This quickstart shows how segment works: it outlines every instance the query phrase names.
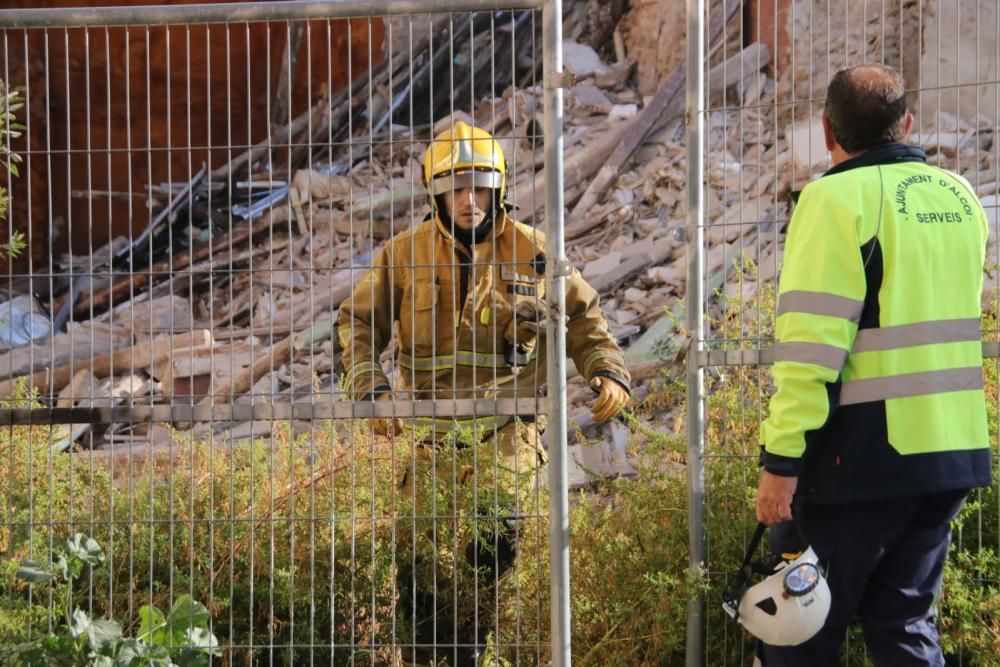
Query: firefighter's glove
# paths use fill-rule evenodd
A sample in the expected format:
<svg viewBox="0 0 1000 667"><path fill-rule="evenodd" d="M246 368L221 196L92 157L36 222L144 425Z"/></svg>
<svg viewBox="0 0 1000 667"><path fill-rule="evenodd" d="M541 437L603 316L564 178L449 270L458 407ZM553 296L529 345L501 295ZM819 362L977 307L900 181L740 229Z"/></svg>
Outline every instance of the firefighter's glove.
<svg viewBox="0 0 1000 667"><path fill-rule="evenodd" d="M386 417L372 417L371 424L375 435L386 438L391 438L402 433L402 423L398 418ZM378 396L377 400L381 402L387 402L392 400L392 393L384 393Z"/></svg>
<svg viewBox="0 0 1000 667"><path fill-rule="evenodd" d="M629 393L621 384L607 377L597 376L590 380L590 387L598 394L591 408L593 418L596 423L601 424L616 416L629 401Z"/></svg>

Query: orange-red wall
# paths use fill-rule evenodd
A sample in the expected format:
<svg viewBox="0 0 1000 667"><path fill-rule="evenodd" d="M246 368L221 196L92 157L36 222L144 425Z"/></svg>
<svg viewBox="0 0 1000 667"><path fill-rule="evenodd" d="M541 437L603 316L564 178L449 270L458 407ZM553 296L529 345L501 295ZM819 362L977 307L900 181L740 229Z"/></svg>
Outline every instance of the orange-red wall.
<svg viewBox="0 0 1000 667"><path fill-rule="evenodd" d="M31 259L37 271L51 250L59 255L71 245L75 256L105 244L112 235L138 235L151 221L144 194L148 183L188 180L205 162L215 168L267 136L270 105L277 87L287 28L286 22L230 25L159 26L99 29L0 30L0 74L10 85L26 87L28 105L17 114L29 131L12 146L25 157L21 178L10 181L12 200L10 216L15 228L32 232ZM346 21L311 21L299 52L291 99L292 118L309 108L324 91L345 86L349 69L355 77L382 60L383 21L377 18ZM109 5L105 0L7 0L5 8ZM72 198L71 190L133 192L133 198ZM174 4L195 4L200 0L173 0ZM147 1L128 4L161 4Z"/></svg>
<svg viewBox="0 0 1000 667"><path fill-rule="evenodd" d="M748 0L744 16L746 28L751 42L762 42L766 44L774 55L773 61L776 65L777 73L783 72L788 65L790 56L789 45L789 37L787 29L790 10L791 0Z"/></svg>

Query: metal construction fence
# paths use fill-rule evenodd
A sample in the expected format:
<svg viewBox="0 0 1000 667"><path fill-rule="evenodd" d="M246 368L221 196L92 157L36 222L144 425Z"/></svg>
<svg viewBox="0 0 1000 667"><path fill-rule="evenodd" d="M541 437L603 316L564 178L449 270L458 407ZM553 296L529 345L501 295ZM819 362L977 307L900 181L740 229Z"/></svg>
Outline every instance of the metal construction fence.
<svg viewBox="0 0 1000 667"><path fill-rule="evenodd" d="M125 635L153 643L185 642L220 656L228 664L396 664L401 660L465 664L489 654L519 664L568 663L568 633L564 282L570 276L562 247L561 148L561 4L531 2L288 2L0 11L0 78L3 82L4 189L9 195L7 293L2 316L5 443L0 551L28 559L20 574L38 586L8 588L2 604L25 641L46 635L71 612L75 636L109 629L96 619L117 619ZM430 206L428 187L462 193L461 168L478 173L486 164L498 181L472 180L472 204L441 191ZM425 179L423 155L439 134L448 168ZM461 247L440 244L489 217L492 234ZM469 125L497 138L462 142ZM550 418L542 447L537 422Z"/></svg>
<svg viewBox="0 0 1000 667"><path fill-rule="evenodd" d="M722 611L719 594L756 524L750 494L757 481L758 432L770 392L776 282L791 205L789 195L829 167L819 117L827 82L838 68L863 62L885 62L904 72L916 121L912 138L936 164L966 176L991 216L983 331L990 414L997 414L997 243L1000 10L987 0L686 0L686 58L651 97L634 91L634 63L622 54L610 65L561 35L574 16L596 17L591 40L622 52L620 32L604 24L624 3L456 0L293 1L0 11L0 144L4 290L0 303L0 659L64 625L96 644L120 635L170 653L182 643L222 664L571 664L590 664L750 664L754 644ZM996 609L975 596L995 588L1000 498L995 487L978 493L956 532L952 578L978 622L961 626L944 592L944 630L954 664L991 664L981 647L1000 635ZM570 600L570 475L569 424L615 448L612 471L584 478L574 515L614 526L574 526L574 598ZM633 378L629 423L582 427L592 390L572 377L621 373ZM852 632L843 664L865 664L864 648ZM665 13L658 29L680 37Z"/></svg>
<svg viewBox="0 0 1000 667"><path fill-rule="evenodd" d="M985 372L989 413L996 415L998 248L997 210L1000 167L996 134L1000 108L998 81L1000 13L992 2L805 0L754 3L756 12L744 17L737 36L713 41L702 17L726 4L720 0L687 2L688 34L701 37L688 42L688 197L688 327L697 343L688 357L689 466L692 571L706 572L716 592L737 564L757 521L745 498L726 493L734 485L753 489L757 482L758 434L770 396L777 285L787 227L794 206L790 195L832 167L820 125L827 85L840 68L867 63L885 63L903 74L907 84L907 102L915 121L908 142L924 147L929 163L961 174L969 181L989 214L990 232L983 296ZM957 523L941 605L943 633L954 631L954 605L963 605L959 563L998 552L1000 511L994 470L994 487L973 493L968 514ZM693 602L689 615L688 664L750 664L754 652L722 611L716 597ZM994 664L996 650L947 641L948 664ZM849 633L843 664L866 664L861 634ZM972 573L973 588L996 586L995 571L983 568ZM991 616L986 612L969 626L995 627ZM997 465L997 433L991 417L994 461ZM723 90L717 79L740 82ZM816 246L817 262L825 248Z"/></svg>

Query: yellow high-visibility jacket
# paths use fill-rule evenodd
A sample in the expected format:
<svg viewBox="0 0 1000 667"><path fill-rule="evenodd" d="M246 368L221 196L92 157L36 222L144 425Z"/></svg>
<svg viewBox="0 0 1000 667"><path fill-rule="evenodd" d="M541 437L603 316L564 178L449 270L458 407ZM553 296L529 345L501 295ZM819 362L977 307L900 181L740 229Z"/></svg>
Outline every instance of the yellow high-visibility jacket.
<svg viewBox="0 0 1000 667"><path fill-rule="evenodd" d="M776 392L770 403L770 414L762 426L764 468L778 475L799 475L797 494L818 503L863 500L989 485L992 474L982 372L981 295L988 228L985 212L966 180L926 164L922 149L897 143L879 147L838 165L804 188L790 223L779 284L774 375Z"/></svg>
<svg viewBox="0 0 1000 667"><path fill-rule="evenodd" d="M370 270L339 308L338 333L346 373L344 384L356 401L390 389L407 391L415 399L536 397L545 376L544 340L511 325L517 303L528 300L544 307L545 293L544 235L535 229L499 214L491 233L469 252L436 217L392 238L377 255ZM575 269L566 281L567 349L583 377L606 376L628 388L630 379L621 350L609 332L595 292ZM384 372L378 359L392 339L396 326L395 387ZM457 421L486 430L502 426L511 419L503 415ZM454 430L455 419L416 420L441 432Z"/></svg>

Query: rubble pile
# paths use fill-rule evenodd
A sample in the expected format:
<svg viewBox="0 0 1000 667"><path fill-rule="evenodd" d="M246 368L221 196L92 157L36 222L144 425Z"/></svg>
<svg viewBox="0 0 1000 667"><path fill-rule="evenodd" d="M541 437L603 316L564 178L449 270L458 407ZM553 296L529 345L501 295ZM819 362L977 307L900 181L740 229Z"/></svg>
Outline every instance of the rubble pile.
<svg viewBox="0 0 1000 667"><path fill-rule="evenodd" d="M455 38L474 49L491 42L497 58L529 63L518 67L513 84L489 79L488 59L468 65L455 93L423 122L398 123L398 115L411 99L427 95L427 77L449 64L447 39L436 39L414 51L415 62L377 68L345 92L326 97L309 112L292 121L285 139L293 147L284 165L268 173L269 145L252 149L186 183L166 183L151 189L163 212L143 238L116 242L86 258L67 259L61 265L63 291L57 290L49 309L53 326L44 325L46 309L22 301L7 308L25 324L16 332L1 333L0 377L9 393L21 376L52 406L342 400L333 331L339 306L385 239L411 226L430 211L420 177L420 159L431 135L460 119L490 130L504 146L512 174L509 196L516 218L543 226L542 82L539 58L524 58L522 31L540 28L526 18L515 18L509 33L519 38L499 39L505 32L471 14L452 27ZM675 323L683 320L686 281L684 62L643 95L632 57L614 21L621 18L592 7L593 3L568 4L565 35L600 39L610 46L597 50L583 41L566 41L563 60L574 81L565 91L565 199L567 256L601 294L603 310L624 350L641 400L649 392L650 381L681 366L686 339ZM822 173L829 166L815 116L795 110L791 81L813 81L812 73L797 66L775 82L772 55L763 43L743 44L736 2L718 3L708 21L705 280L710 315L719 316L721 297L752 299L762 284L773 283L779 269L790 191ZM982 117L969 121L939 110L914 139L926 147L933 160L968 177L994 207L998 176L993 121ZM630 474L618 423L598 430L589 418L591 391L580 378L570 380L571 432L604 442L578 451L579 463L601 474ZM169 446L175 432L158 424L68 427L54 446L106 451L113 444ZM269 433L268 424L218 421L184 426L223 444ZM41 317L44 331L57 334L34 335ZM661 427L677 416L661 414ZM990 256L997 257L995 228ZM456 100L475 102L462 110Z"/></svg>

